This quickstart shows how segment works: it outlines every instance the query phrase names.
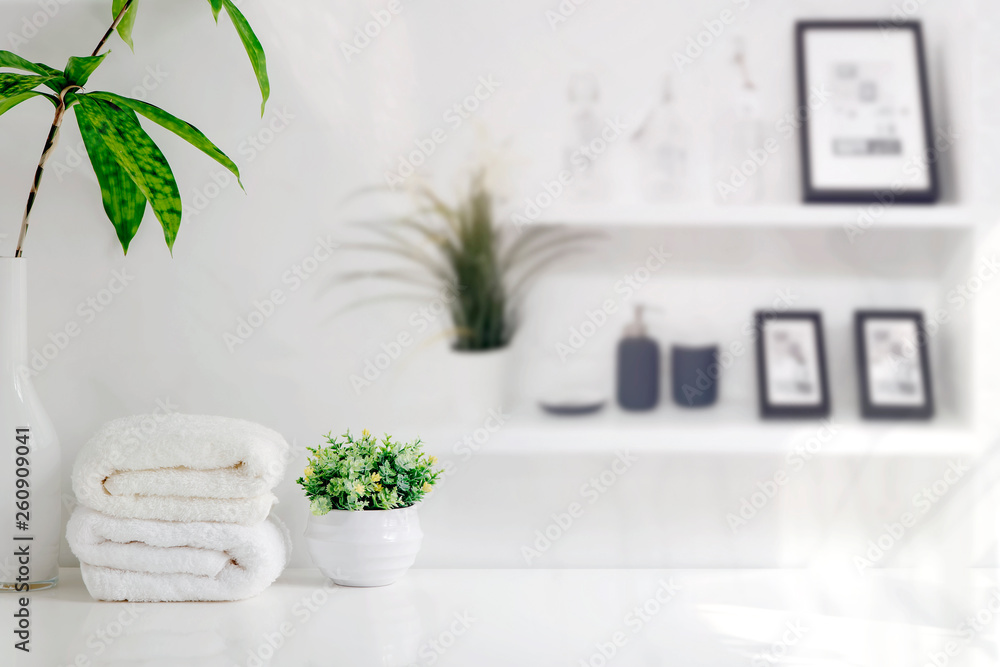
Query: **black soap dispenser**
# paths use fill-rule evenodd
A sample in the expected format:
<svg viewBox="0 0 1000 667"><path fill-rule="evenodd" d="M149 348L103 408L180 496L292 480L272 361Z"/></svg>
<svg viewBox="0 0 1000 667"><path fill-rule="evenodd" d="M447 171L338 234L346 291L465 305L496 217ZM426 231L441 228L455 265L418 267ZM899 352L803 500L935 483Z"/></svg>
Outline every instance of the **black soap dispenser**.
<svg viewBox="0 0 1000 667"><path fill-rule="evenodd" d="M619 405L624 409L636 411L653 409L657 404L659 399L660 375L660 356L658 344L647 335L647 329L643 319L643 306L637 304L634 321L625 328L624 335L618 346L617 357L617 397Z"/></svg>

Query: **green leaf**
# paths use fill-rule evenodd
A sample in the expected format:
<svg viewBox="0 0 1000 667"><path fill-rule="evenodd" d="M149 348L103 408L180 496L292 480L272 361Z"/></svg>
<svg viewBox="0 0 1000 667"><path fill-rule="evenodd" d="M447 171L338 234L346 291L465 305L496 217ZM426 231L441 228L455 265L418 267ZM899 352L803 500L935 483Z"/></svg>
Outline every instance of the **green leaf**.
<svg viewBox="0 0 1000 667"><path fill-rule="evenodd" d="M136 17L139 0L133 0L129 8L117 26L117 31L122 40L134 51L134 46L132 38L132 33ZM112 8L112 18L116 18L124 6L127 0L114 0Z"/></svg>
<svg viewBox="0 0 1000 667"><path fill-rule="evenodd" d="M153 105L137 100L120 96L116 94L104 92L89 93L91 97L106 100L121 108L128 108L169 130L206 154L235 175L242 188L238 166L198 129L192 125Z"/></svg>
<svg viewBox="0 0 1000 667"><path fill-rule="evenodd" d="M12 97L33 91L38 86L51 80L56 77L50 76L45 76L29 75L9 73L0 73L0 98Z"/></svg>
<svg viewBox="0 0 1000 667"><path fill-rule="evenodd" d="M209 0L212 8L214 18L218 23L218 17L220 12L222 8L222 0Z"/></svg>
<svg viewBox="0 0 1000 667"><path fill-rule="evenodd" d="M127 254L129 244L137 232L145 211L146 199L128 174L119 164L105 143L98 128L100 120L88 106L79 105L76 112L78 125L89 157L101 188L103 206L115 229L123 250Z"/></svg>
<svg viewBox="0 0 1000 667"><path fill-rule="evenodd" d="M319 516L329 513L332 509L332 504L330 498L327 496L318 496L310 501L310 510L312 514Z"/></svg>
<svg viewBox="0 0 1000 667"><path fill-rule="evenodd" d="M19 56L9 51L0 50L0 68L11 68L18 69L53 78L46 81L45 85L56 92L60 92L64 85L63 72L43 64L30 62Z"/></svg>
<svg viewBox="0 0 1000 667"><path fill-rule="evenodd" d="M9 51L0 50L0 67L13 68L44 75L60 75L62 73L55 69L40 63L33 63Z"/></svg>
<svg viewBox="0 0 1000 667"><path fill-rule="evenodd" d="M261 44L247 20L231 0L212 0L214 12L215 1L221 1L234 25L246 50L257 78L262 96L261 115L263 116L266 103L270 94L269 80L267 74L266 57Z"/></svg>
<svg viewBox="0 0 1000 667"><path fill-rule="evenodd" d="M129 176L150 204L163 229L166 242L171 252L181 220L182 206L179 190L169 165L161 151L140 126L134 113L124 111L111 103L86 95L78 95L79 107L85 110L100 136L118 164Z"/></svg>
<svg viewBox="0 0 1000 667"><path fill-rule="evenodd" d="M110 51L109 51L97 56L77 57L70 57L65 68L65 76L67 81L71 84L83 87L91 75L103 61Z"/></svg>
<svg viewBox="0 0 1000 667"><path fill-rule="evenodd" d="M35 96L39 96L44 97L50 100L54 106L58 107L58 100L54 96L37 91L29 91L8 97L0 98L0 115L2 115L22 102Z"/></svg>

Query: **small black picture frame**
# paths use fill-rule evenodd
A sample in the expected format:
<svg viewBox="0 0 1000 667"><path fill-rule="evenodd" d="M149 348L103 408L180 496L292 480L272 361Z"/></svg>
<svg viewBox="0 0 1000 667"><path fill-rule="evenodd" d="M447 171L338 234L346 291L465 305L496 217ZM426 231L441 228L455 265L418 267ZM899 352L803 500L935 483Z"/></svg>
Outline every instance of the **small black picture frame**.
<svg viewBox="0 0 1000 667"><path fill-rule="evenodd" d="M818 418L830 415L830 399L821 313L813 311L789 311L780 313L758 311L755 315L755 322L760 413L763 418Z"/></svg>
<svg viewBox="0 0 1000 667"><path fill-rule="evenodd" d="M860 310L855 313L855 330L861 410L863 417L870 419L931 419L934 413L933 387L931 378L927 337L922 313L918 311L896 310Z"/></svg>
<svg viewBox="0 0 1000 667"><path fill-rule="evenodd" d="M935 145L921 26L919 22L887 19L879 21L801 21L796 24L796 47L799 129L804 202L810 203L934 203L939 199L938 149Z"/></svg>

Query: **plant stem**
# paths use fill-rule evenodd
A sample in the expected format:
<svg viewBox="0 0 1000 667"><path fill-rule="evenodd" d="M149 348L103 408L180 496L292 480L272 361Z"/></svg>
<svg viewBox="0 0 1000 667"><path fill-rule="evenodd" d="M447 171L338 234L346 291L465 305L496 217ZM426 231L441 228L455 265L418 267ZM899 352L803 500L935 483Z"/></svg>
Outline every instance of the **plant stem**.
<svg viewBox="0 0 1000 667"><path fill-rule="evenodd" d="M102 48L121 22L129 8L133 4L133 0L127 0L124 4L122 8L114 19L112 24L101 39L91 56L97 56Z"/></svg>
<svg viewBox="0 0 1000 667"><path fill-rule="evenodd" d="M49 131L43 151L36 169L34 178L27 202L20 230L15 257L21 257L25 238L28 228L30 215L43 175L45 163L57 143L61 125L66 109L63 96L60 94L60 100L56 110L52 125Z"/></svg>
<svg viewBox="0 0 1000 667"><path fill-rule="evenodd" d="M36 169L34 178L27 202L19 234L15 257L22 257L24 243L29 224L29 219L37 194L48 158L58 142L60 128L67 109L65 98L68 93L81 87L73 84L68 84L59 92L59 102L41 155ZM118 26L134 0L126 0L122 8L114 19L110 27L104 35L93 52L92 57L97 55Z"/></svg>

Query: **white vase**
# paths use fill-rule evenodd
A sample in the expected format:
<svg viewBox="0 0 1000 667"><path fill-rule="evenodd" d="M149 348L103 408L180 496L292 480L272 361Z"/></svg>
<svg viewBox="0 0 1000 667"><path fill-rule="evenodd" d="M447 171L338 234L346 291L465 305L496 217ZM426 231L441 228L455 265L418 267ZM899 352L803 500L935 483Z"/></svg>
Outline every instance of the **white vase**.
<svg viewBox="0 0 1000 667"><path fill-rule="evenodd" d="M333 510L322 516L310 515L305 533L308 550L313 561L325 576L342 586L363 587L385 586L398 580L414 563L422 541L423 534L420 528L416 505L400 509L355 511Z"/></svg>
<svg viewBox="0 0 1000 667"><path fill-rule="evenodd" d="M490 415L502 408L509 411L513 356L510 345L506 347L483 351L451 350L453 371L450 378L453 384L452 400L449 409L450 417L462 425L479 424Z"/></svg>
<svg viewBox="0 0 1000 667"><path fill-rule="evenodd" d="M26 277L25 260L20 258L0 258L0 383L4 387L0 392L0 541L0 590L26 591L48 588L57 584L59 543L63 524L61 513L61 453L56 433L33 387L28 364L26 326Z"/></svg>

